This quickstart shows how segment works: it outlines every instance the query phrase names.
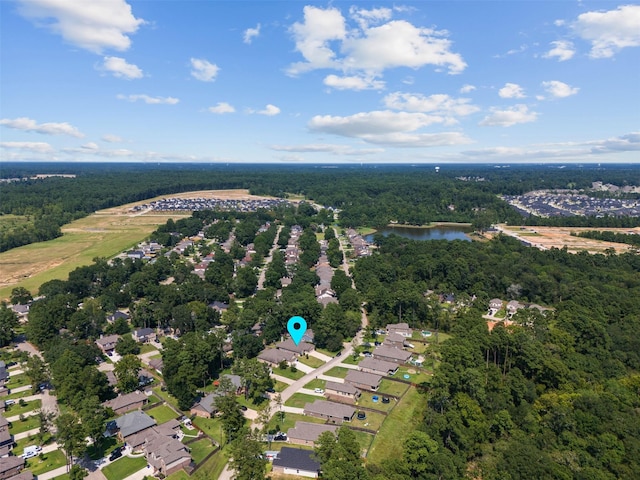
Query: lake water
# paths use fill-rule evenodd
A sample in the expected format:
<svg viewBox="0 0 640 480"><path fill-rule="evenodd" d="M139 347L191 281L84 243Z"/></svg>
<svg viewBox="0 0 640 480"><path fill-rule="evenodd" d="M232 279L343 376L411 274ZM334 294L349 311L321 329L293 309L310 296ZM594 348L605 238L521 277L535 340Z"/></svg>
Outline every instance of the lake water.
<svg viewBox="0 0 640 480"><path fill-rule="evenodd" d="M472 232L472 227L448 225L444 226L418 228L397 226L391 226L380 229L376 232L386 236L393 234L414 240L458 240L471 241L467 234ZM374 234L364 236L366 241L372 243Z"/></svg>

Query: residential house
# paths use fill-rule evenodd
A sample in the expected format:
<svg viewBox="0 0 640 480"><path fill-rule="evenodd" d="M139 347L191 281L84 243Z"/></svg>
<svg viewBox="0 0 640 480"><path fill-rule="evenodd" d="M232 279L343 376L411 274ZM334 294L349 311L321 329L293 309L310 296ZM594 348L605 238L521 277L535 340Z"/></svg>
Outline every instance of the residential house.
<svg viewBox="0 0 640 480"><path fill-rule="evenodd" d="M116 425L119 430L117 435L120 441L129 443L130 438L134 435L139 433L156 425L156 421L144 412L136 410L126 414L116 419Z"/></svg>
<svg viewBox="0 0 640 480"><path fill-rule="evenodd" d="M302 342L313 343L314 343L315 335L313 329L308 328L304 333L301 339Z"/></svg>
<svg viewBox="0 0 640 480"><path fill-rule="evenodd" d="M180 429L180 422L176 419L172 419L167 422L141 431L128 437L127 442L134 452L143 452L145 444L148 440L158 436L162 437L164 441L169 441L170 439L177 438L178 432Z"/></svg>
<svg viewBox="0 0 640 480"><path fill-rule="evenodd" d="M130 315L124 312L120 311L116 311L112 314L107 316L106 318L107 322L112 323L119 319L129 320L130 319Z"/></svg>
<svg viewBox="0 0 640 480"><path fill-rule="evenodd" d="M10 476L10 480L34 480L34 476L32 472L28 470L24 470L18 474L11 477Z"/></svg>
<svg viewBox="0 0 640 480"><path fill-rule="evenodd" d="M349 383L342 383L327 381L325 386L324 393L328 400L337 401L342 403L355 404L360 396L360 391L353 385Z"/></svg>
<svg viewBox="0 0 640 480"><path fill-rule="evenodd" d="M150 328L143 328L134 330L133 335L133 339L137 342L143 343L147 343L156 339L155 329Z"/></svg>
<svg viewBox="0 0 640 480"><path fill-rule="evenodd" d="M120 336L116 334L108 335L105 336L101 335L95 342L99 349L105 354L110 356L114 353L115 347Z"/></svg>
<svg viewBox="0 0 640 480"><path fill-rule="evenodd" d="M235 395L240 395L244 393L244 388L242 378L238 375L229 374L225 374L220 377L220 380L214 381L214 386L220 386L221 380L228 380L230 383L232 388Z"/></svg>
<svg viewBox="0 0 640 480"><path fill-rule="evenodd" d="M331 303L339 303L338 299L336 298L334 294L331 293L331 290L327 290L322 293L316 297L316 300L324 307Z"/></svg>
<svg viewBox="0 0 640 480"><path fill-rule="evenodd" d="M7 457L0 458L0 480L8 479L18 475L25 465L25 459L21 457L11 456Z"/></svg>
<svg viewBox="0 0 640 480"><path fill-rule="evenodd" d="M500 310L501 310L503 305L503 301L498 298L494 298L489 301L489 315L493 316L494 315Z"/></svg>
<svg viewBox="0 0 640 480"><path fill-rule="evenodd" d="M382 376L374 374L356 370L350 370L345 378L345 383L351 384L355 387L366 390L375 391L378 389Z"/></svg>
<svg viewBox="0 0 640 480"><path fill-rule="evenodd" d="M295 426L291 428L287 431L288 442L294 444L315 446L315 442L322 433L329 431L335 434L337 432L338 426L334 425L320 424L300 421L296 421Z"/></svg>
<svg viewBox="0 0 640 480"><path fill-rule="evenodd" d="M30 304L17 304L15 305L11 305L11 310L17 315L20 322L22 323L27 320L30 307Z"/></svg>
<svg viewBox="0 0 640 480"><path fill-rule="evenodd" d="M156 371L158 374L162 375L163 362L162 358L151 358L148 363L149 367Z"/></svg>
<svg viewBox="0 0 640 480"><path fill-rule="evenodd" d="M1 413L5 412L6 408L6 406L5 401L0 399L0 413Z"/></svg>
<svg viewBox="0 0 640 480"><path fill-rule="evenodd" d="M286 362L288 365L295 361L296 357L295 353L291 351L283 350L276 348L269 348L264 350L258 355L257 359L262 362L274 367L278 366L282 361Z"/></svg>
<svg viewBox="0 0 640 480"><path fill-rule="evenodd" d="M314 452L290 447L283 447L278 457L273 460L272 472L300 476L311 478L318 478L320 471L320 462L316 460Z"/></svg>
<svg viewBox="0 0 640 480"><path fill-rule="evenodd" d="M221 314L228 309L229 305L226 303L218 301L214 301L208 305L210 309L211 308L217 311Z"/></svg>
<svg viewBox="0 0 640 480"><path fill-rule="evenodd" d="M275 345L277 349L295 353L298 356L303 355L315 349L315 347L313 344L302 341L297 345L295 343L291 338L286 339L286 340L279 342Z"/></svg>
<svg viewBox="0 0 640 480"><path fill-rule="evenodd" d="M325 419L329 422L335 424L341 424L346 421L351 421L356 410L351 406L334 402L323 400L318 400L316 401L305 405L303 413L307 415Z"/></svg>
<svg viewBox="0 0 640 480"><path fill-rule="evenodd" d="M216 414L218 410L215 404L215 399L221 395L221 394L217 392L213 392L208 394L204 397L198 399L194 405L190 408L190 414L200 417L207 418L211 418Z"/></svg>
<svg viewBox="0 0 640 480"><path fill-rule="evenodd" d="M0 385L4 385L5 382L9 380L9 374L8 370L4 361L0 360Z"/></svg>
<svg viewBox="0 0 640 480"><path fill-rule="evenodd" d="M143 259L145 256L144 252L140 250L134 250L127 252L127 257L133 259Z"/></svg>
<svg viewBox="0 0 640 480"><path fill-rule="evenodd" d="M398 323L396 324L387 324L386 328L387 334L397 333L407 338L412 337L413 331L407 323Z"/></svg>
<svg viewBox="0 0 640 480"><path fill-rule="evenodd" d="M178 440L173 438L167 438L166 436L154 432L154 434L148 436L144 443L143 448L147 462L154 468L154 475L160 474L165 477L170 475L182 469L187 469L190 465L192 460L187 446Z"/></svg>
<svg viewBox="0 0 640 480"><path fill-rule="evenodd" d="M4 416L0 414L0 458L8 455L13 446L14 441L13 437L9 431L9 422Z"/></svg>
<svg viewBox="0 0 640 480"><path fill-rule="evenodd" d="M515 300L512 300L507 303L507 313L511 316L516 313L517 310L525 307L519 303L519 302Z"/></svg>
<svg viewBox="0 0 640 480"><path fill-rule="evenodd" d="M411 352L396 348L392 348L385 346L379 346L374 350L373 354L373 358L386 361L393 362L399 364L403 364L407 362L411 357Z"/></svg>
<svg viewBox="0 0 640 480"><path fill-rule="evenodd" d="M398 368L398 364L397 363L381 360L369 357L364 359L358 364L358 368L363 372L376 374L384 376L388 375L392 375L396 373Z"/></svg>
<svg viewBox="0 0 640 480"><path fill-rule="evenodd" d="M106 408L111 408L116 415L121 415L133 410L140 410L144 405L148 403L148 398L143 392L135 391L124 395L120 395L113 399L103 402L103 406Z"/></svg>
<svg viewBox="0 0 640 480"><path fill-rule="evenodd" d="M398 333L393 333L387 335L383 342L383 345L393 348L402 348L409 345L407 341L406 342L406 337Z"/></svg>
<svg viewBox="0 0 640 480"><path fill-rule="evenodd" d="M117 383L118 383L117 378L115 375L114 371L107 371L106 373L105 371L106 378L107 376L108 384L112 387L116 387Z"/></svg>

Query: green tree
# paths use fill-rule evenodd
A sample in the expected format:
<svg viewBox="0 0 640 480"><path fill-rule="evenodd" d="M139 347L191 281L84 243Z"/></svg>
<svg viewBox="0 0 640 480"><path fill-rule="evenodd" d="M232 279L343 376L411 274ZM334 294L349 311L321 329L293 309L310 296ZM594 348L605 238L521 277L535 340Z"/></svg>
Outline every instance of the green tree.
<svg viewBox="0 0 640 480"><path fill-rule="evenodd" d="M81 480L89 475L88 471L80 465L78 464L74 464L71 468L69 472L69 479L72 480Z"/></svg>
<svg viewBox="0 0 640 480"><path fill-rule="evenodd" d="M122 393L128 393L138 389L139 381L138 375L141 368L141 363L139 357L129 354L122 357L116 364L114 369L114 373L117 379L117 388Z"/></svg>
<svg viewBox="0 0 640 480"><path fill-rule="evenodd" d="M46 364L39 355L29 355L26 363L25 372L31 383L32 387L32 393L36 393L38 390L40 385L50 379L50 375Z"/></svg>
<svg viewBox="0 0 640 480"><path fill-rule="evenodd" d="M359 444L353 431L343 425L338 430L337 437L331 432L326 432L322 433L316 442L315 453L320 461L323 474L323 478L330 480L364 480L369 478L368 472L364 467Z"/></svg>
<svg viewBox="0 0 640 480"><path fill-rule="evenodd" d="M230 443L246 434L244 425L245 423L245 419L235 396L235 394L231 393L216 398L215 405L220 414L221 421L223 430L225 434L226 442Z"/></svg>
<svg viewBox="0 0 640 480"><path fill-rule="evenodd" d="M122 335L118 340L116 344L115 349L118 354L122 356L129 355L138 355L140 352L140 347L138 343L134 340L132 336L128 335Z"/></svg>
<svg viewBox="0 0 640 480"><path fill-rule="evenodd" d="M0 347L7 346L15 336L15 330L19 324L18 316L3 302L0 306Z"/></svg>
<svg viewBox="0 0 640 480"><path fill-rule="evenodd" d="M263 448L261 442L250 435L246 435L235 439L232 444L230 452L231 456L230 465L231 469L235 471L234 479L241 480L260 480L265 479L266 469L268 461L262 456Z"/></svg>
<svg viewBox="0 0 640 480"><path fill-rule="evenodd" d="M30 291L23 287L16 287L12 289L10 299L13 305L19 304L21 305L25 305L32 301L33 297Z"/></svg>
<svg viewBox="0 0 640 480"><path fill-rule="evenodd" d="M246 266L248 267L242 267L238 269L235 280L235 290L236 294L240 297L247 297L253 294L257 286L258 278L255 272L252 267Z"/></svg>
<svg viewBox="0 0 640 480"><path fill-rule="evenodd" d="M77 416L73 413L62 413L56 421L56 438L57 442L66 453L67 463L67 471L69 471L69 466L73 464L73 457L79 454L85 448L84 439L84 432Z"/></svg>

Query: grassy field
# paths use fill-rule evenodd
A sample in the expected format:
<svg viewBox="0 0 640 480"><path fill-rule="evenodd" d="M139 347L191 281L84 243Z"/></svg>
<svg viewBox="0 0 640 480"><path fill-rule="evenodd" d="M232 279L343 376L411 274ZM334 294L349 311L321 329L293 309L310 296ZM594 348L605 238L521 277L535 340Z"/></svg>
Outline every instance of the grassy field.
<svg viewBox="0 0 640 480"><path fill-rule="evenodd" d="M5 417L10 417L26 413L36 409L40 408L42 403L40 399L35 399L37 400L28 401L22 406L18 403L14 404L7 408L4 414Z"/></svg>
<svg viewBox="0 0 640 480"><path fill-rule="evenodd" d="M353 430L357 440L361 448L365 452L365 456L368 451L375 437L371 434L361 431Z"/></svg>
<svg viewBox="0 0 640 480"><path fill-rule="evenodd" d="M124 456L102 469L102 472L108 480L121 480L147 466L147 460L143 457L132 458Z"/></svg>
<svg viewBox="0 0 640 480"><path fill-rule="evenodd" d="M294 427L297 421L302 421L312 423L326 423L323 419L310 416L306 416L301 414L290 413L284 412L284 420L280 421L280 412L276 411L271 419L269 423L269 429L276 429L280 431L287 432L289 428Z"/></svg>
<svg viewBox="0 0 640 480"><path fill-rule="evenodd" d="M362 392L362 393L357 403L357 406L372 408L381 411L388 412L394 407L396 403L396 399L390 399L390 403L382 403L382 394L377 393L373 394L368 392ZM374 395L378 397L378 402L373 402L372 398Z"/></svg>
<svg viewBox="0 0 640 480"><path fill-rule="evenodd" d="M384 413L365 411L366 417L364 420L357 419L357 413L353 418L349 425L357 427L365 428L371 430L377 431L382 425L386 417Z"/></svg>
<svg viewBox="0 0 640 480"><path fill-rule="evenodd" d="M26 417L24 421L19 420L12 422L9 431L13 435L31 430L36 429L40 427L39 419L38 416L30 416Z"/></svg>
<svg viewBox="0 0 640 480"><path fill-rule="evenodd" d="M298 361L303 364L313 368L317 368L325 364L326 363L322 360L318 358L310 356L311 357L307 358L302 356L298 358Z"/></svg>
<svg viewBox="0 0 640 480"><path fill-rule="evenodd" d="M297 380L303 377L306 374L301 370L297 370L296 372L292 372L290 368L282 369L278 367L277 367L273 369L273 374L293 380Z"/></svg>
<svg viewBox="0 0 640 480"><path fill-rule="evenodd" d="M43 454L41 459L39 456L27 460L26 468L31 471L35 476L55 469L64 466L66 463L66 458L64 453L60 450L55 450L51 452Z"/></svg>
<svg viewBox="0 0 640 480"><path fill-rule="evenodd" d="M199 463L215 448L211 442L208 438L204 438L188 445L188 447L191 451L191 456L195 463Z"/></svg>
<svg viewBox="0 0 640 480"><path fill-rule="evenodd" d="M32 221L29 217L25 216L9 214L0 215L0 234L12 230L17 227L23 227L32 222Z"/></svg>
<svg viewBox="0 0 640 480"><path fill-rule="evenodd" d="M307 383L304 387L304 388L312 390L316 388L320 388L324 389L326 384L326 381L321 379L314 379Z"/></svg>
<svg viewBox="0 0 640 480"><path fill-rule="evenodd" d="M377 393L382 394L388 394L396 396L400 396L406 392L410 385L404 383L398 382L383 378L380 383Z"/></svg>
<svg viewBox="0 0 640 480"><path fill-rule="evenodd" d="M17 375L10 375L10 379L6 382L5 386L10 389L14 389L25 386L30 384L30 381L26 374L19 374Z"/></svg>
<svg viewBox="0 0 640 480"><path fill-rule="evenodd" d="M302 408L308 403L313 403L314 401L324 399L322 397L300 393L296 393L290 397L285 403L286 406Z"/></svg>
<svg viewBox="0 0 640 480"><path fill-rule="evenodd" d="M173 409L166 405L161 405L145 411L147 414L156 420L157 424L162 424L170 420L177 418L178 416Z"/></svg>
<svg viewBox="0 0 640 480"><path fill-rule="evenodd" d="M206 434L217 442L221 444L225 441L224 434L223 435L221 420L218 418L208 418L195 417L192 421L194 425L200 429Z"/></svg>
<svg viewBox="0 0 640 480"><path fill-rule="evenodd" d="M350 370L349 368L336 366L337 367L333 367L325 373L326 376L330 376L340 378L345 378Z"/></svg>
<svg viewBox="0 0 640 480"><path fill-rule="evenodd" d="M422 421L423 407L425 403L425 398L418 393L415 388L411 388L387 417L386 420L376 435L368 455L368 457L372 463L379 465L385 460L389 459L398 458L402 455L403 445L404 441L407 437Z"/></svg>
<svg viewBox="0 0 640 480"><path fill-rule="evenodd" d="M19 247L0 254L0 270L4 273L0 285L0 299L9 298L11 290L17 286L23 286L35 294L41 284L53 279L66 279L69 272L80 266L91 264L94 257L110 258L134 246L145 238L161 224L165 223L169 217L165 215L130 215L121 207L114 209L103 210L62 227L63 236L52 240ZM170 216L177 219L188 215L184 213L179 213Z"/></svg>

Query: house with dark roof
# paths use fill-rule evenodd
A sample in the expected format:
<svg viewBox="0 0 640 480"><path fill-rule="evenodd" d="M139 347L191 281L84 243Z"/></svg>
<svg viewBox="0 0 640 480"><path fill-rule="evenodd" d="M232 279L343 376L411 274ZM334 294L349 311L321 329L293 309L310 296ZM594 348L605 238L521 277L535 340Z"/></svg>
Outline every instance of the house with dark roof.
<svg viewBox="0 0 640 480"><path fill-rule="evenodd" d="M360 391L353 385L349 383L342 383L327 381L324 389L324 393L328 400L351 404L355 404L360 396Z"/></svg>
<svg viewBox="0 0 640 480"><path fill-rule="evenodd" d="M133 338L136 342L145 343L155 340L156 337L155 330L151 328L142 328L133 331Z"/></svg>
<svg viewBox="0 0 640 480"><path fill-rule="evenodd" d="M406 337L398 333L393 333L389 334L384 340L382 345L387 346L394 348L402 348L409 345L407 341L406 342Z"/></svg>
<svg viewBox="0 0 640 480"><path fill-rule="evenodd" d="M104 354L108 355L112 355L115 349L116 344L121 335L113 334L111 335L102 336L95 341L96 344Z"/></svg>
<svg viewBox="0 0 640 480"><path fill-rule="evenodd" d="M382 360L392 362L399 364L403 364L409 361L411 357L412 353L401 349L384 346L379 346L374 350L373 355L374 359Z"/></svg>
<svg viewBox="0 0 640 480"><path fill-rule="evenodd" d="M4 385L5 382L8 381L9 377L9 373L6 366L5 362L0 360L0 385Z"/></svg>
<svg viewBox="0 0 640 480"><path fill-rule="evenodd" d="M307 403L304 408L303 413L307 415L325 419L329 422L335 424L341 424L346 421L351 421L356 410L351 406L334 402L323 400L318 400L312 403Z"/></svg>
<svg viewBox="0 0 640 480"><path fill-rule="evenodd" d="M116 415L121 415L133 410L138 410L148 403L148 397L139 391L135 391L124 395L120 395L113 399L106 401L101 404L106 408L111 408Z"/></svg>
<svg viewBox="0 0 640 480"><path fill-rule="evenodd" d="M8 479L18 475L25 465L25 459L21 457L11 456L7 457L0 458L0 480Z"/></svg>
<svg viewBox="0 0 640 480"><path fill-rule="evenodd" d="M178 440L174 438L165 436L155 430L153 433L146 438L143 448L147 462L154 468L154 474L160 474L165 477L182 469L188 468L192 461L188 447Z"/></svg>
<svg viewBox="0 0 640 480"><path fill-rule="evenodd" d="M398 364L393 362L386 361L368 357L361 361L358 365L359 370L367 373L371 373L384 376L391 375L395 374L398 369Z"/></svg>
<svg viewBox="0 0 640 480"><path fill-rule="evenodd" d="M115 420L117 428L119 429L118 434L119 441L128 442L128 438L156 425L156 421L152 417L141 411L133 411L120 417Z"/></svg>
<svg viewBox="0 0 640 480"><path fill-rule="evenodd" d="M272 471L277 473L301 476L312 478L318 478L320 473L320 462L315 458L315 454L311 451L288 447L283 447L278 457L273 460Z"/></svg>
<svg viewBox="0 0 640 480"><path fill-rule="evenodd" d="M221 394L217 392L212 392L214 393L210 393L204 397L198 399L194 405L190 408L190 414L193 415L205 418L211 418L216 414L218 410L215 405L215 401L217 397L221 396Z"/></svg>
<svg viewBox="0 0 640 480"><path fill-rule="evenodd" d="M322 433L329 431L335 434L339 426L335 425L321 424L300 421L296 421L295 426L289 429L287 433L288 442L294 444L315 446L315 442Z"/></svg>
<svg viewBox="0 0 640 480"><path fill-rule="evenodd" d="M378 375L361 371L354 370L350 370L345 378L345 383L351 384L355 387L366 390L375 391L378 389L382 377Z"/></svg>
<svg viewBox="0 0 640 480"><path fill-rule="evenodd" d="M296 358L296 354L291 351L283 350L276 348L267 348L260 353L257 358L260 361L274 367L278 366L284 360L287 364L291 364Z"/></svg>
<svg viewBox="0 0 640 480"><path fill-rule="evenodd" d="M116 311L112 314L107 316L106 318L107 322L112 323L119 319L129 320L130 319L130 315L124 312L120 311Z"/></svg>
<svg viewBox="0 0 640 480"><path fill-rule="evenodd" d="M12 434L9 431L9 422L4 416L0 414L0 457L7 456L13 447L14 441Z"/></svg>
<svg viewBox="0 0 640 480"><path fill-rule="evenodd" d="M286 351L295 353L297 356L302 355L314 350L316 348L313 344L302 341L297 345L295 343L291 338L286 339L286 340L279 342L275 345L278 349Z"/></svg>

